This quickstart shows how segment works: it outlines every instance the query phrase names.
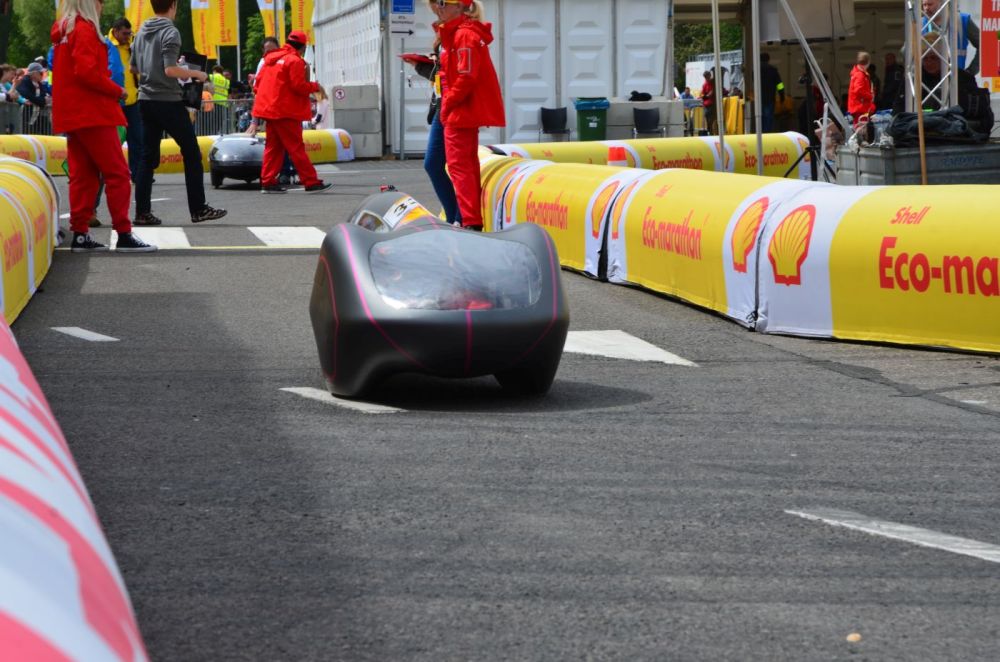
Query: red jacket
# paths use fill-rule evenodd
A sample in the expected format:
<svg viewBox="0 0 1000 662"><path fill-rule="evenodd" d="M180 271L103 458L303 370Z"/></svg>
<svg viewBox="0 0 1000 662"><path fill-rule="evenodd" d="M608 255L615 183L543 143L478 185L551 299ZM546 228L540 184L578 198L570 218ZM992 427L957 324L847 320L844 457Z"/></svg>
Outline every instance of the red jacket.
<svg viewBox="0 0 1000 662"><path fill-rule="evenodd" d="M485 126L505 127L505 117L502 97L497 75L489 54L488 46L493 40L490 23L479 22L466 16L435 26L441 38L442 105L440 112L441 122L446 126L458 128L477 128Z"/></svg>
<svg viewBox="0 0 1000 662"><path fill-rule="evenodd" d="M850 75L850 83L848 95L848 111L853 117L856 125L863 115L870 115L876 112L872 83L866 68L856 64Z"/></svg>
<svg viewBox="0 0 1000 662"><path fill-rule="evenodd" d="M262 119L291 119L305 121L312 119L312 113L309 95L319 90L321 86L316 82L307 79L307 65L294 48L287 45L267 54L264 58L264 63L255 81L256 91L253 112L254 117Z"/></svg>
<svg viewBox="0 0 1000 662"><path fill-rule="evenodd" d="M58 133L68 133L79 129L104 126L123 126L128 125L119 102L124 90L111 80L108 64L108 49L93 24L81 18L77 18L74 28L66 35L64 21L58 21L52 25L50 34L54 49L52 108L53 132Z"/></svg>

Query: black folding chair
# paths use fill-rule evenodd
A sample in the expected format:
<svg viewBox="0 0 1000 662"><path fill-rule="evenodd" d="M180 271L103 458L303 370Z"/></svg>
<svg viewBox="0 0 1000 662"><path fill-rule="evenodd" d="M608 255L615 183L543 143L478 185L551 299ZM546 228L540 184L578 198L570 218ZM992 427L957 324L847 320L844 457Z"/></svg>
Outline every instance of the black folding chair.
<svg viewBox="0 0 1000 662"><path fill-rule="evenodd" d="M633 137L636 138L641 134L653 134L658 133L665 138L666 134L666 127L660 126L660 115L659 108L654 107L652 108L633 108L633 116L634 120Z"/></svg>
<svg viewBox="0 0 1000 662"><path fill-rule="evenodd" d="M565 136L566 141L570 139L571 131L567 126L567 107L553 108L546 108L542 107L540 110L540 126L538 134L538 141L541 142L542 134L561 135Z"/></svg>

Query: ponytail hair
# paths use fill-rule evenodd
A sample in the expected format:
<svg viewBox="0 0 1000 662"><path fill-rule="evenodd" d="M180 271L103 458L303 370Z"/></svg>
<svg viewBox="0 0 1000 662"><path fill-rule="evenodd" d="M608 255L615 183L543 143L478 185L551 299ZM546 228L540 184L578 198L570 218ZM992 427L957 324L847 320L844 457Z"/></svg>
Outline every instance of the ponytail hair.
<svg viewBox="0 0 1000 662"><path fill-rule="evenodd" d="M481 0L473 0L472 4L468 8L464 10L464 14L471 19L481 22L485 14L485 11Z"/></svg>
<svg viewBox="0 0 1000 662"><path fill-rule="evenodd" d="M100 15L97 9L97 4L96 0L61 0L60 5L63 15L62 21L63 31L67 35L72 32L78 19L88 20L100 34Z"/></svg>

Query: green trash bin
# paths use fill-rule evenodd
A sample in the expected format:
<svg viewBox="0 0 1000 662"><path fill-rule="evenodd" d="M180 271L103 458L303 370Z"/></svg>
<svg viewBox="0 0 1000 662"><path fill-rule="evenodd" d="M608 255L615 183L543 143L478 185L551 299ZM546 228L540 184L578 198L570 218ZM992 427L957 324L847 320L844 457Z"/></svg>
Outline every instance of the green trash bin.
<svg viewBox="0 0 1000 662"><path fill-rule="evenodd" d="M609 99L602 97L580 97L573 100L577 114L577 124L578 140L583 141L597 141L606 139L607 110L610 106Z"/></svg>

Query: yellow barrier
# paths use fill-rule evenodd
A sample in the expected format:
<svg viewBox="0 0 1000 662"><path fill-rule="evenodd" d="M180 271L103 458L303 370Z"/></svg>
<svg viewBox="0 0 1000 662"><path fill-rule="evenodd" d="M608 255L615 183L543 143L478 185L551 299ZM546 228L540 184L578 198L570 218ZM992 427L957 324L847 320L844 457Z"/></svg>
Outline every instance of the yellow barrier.
<svg viewBox="0 0 1000 662"><path fill-rule="evenodd" d="M0 154L26 160L38 165L54 176L65 175L63 165L67 158L66 141L64 136L2 135L0 139ZM323 163L353 161L354 157L353 139L348 132L339 129L309 130L302 132L307 153L313 163ZM161 141L161 157L157 173L168 174L182 173L184 169L179 146L170 138ZM218 136L198 136L198 143L201 151L203 168L207 171L209 167L209 151ZM127 144L121 147L127 159L128 149Z"/></svg>
<svg viewBox="0 0 1000 662"><path fill-rule="evenodd" d="M620 146L625 148L627 166L656 170L676 168L756 174L756 135L733 135L725 137L726 153L723 159L717 136L576 142L509 144L494 145L492 149L509 156L515 156L527 159L543 159L561 163L583 163L597 165L607 165L609 147ZM808 145L807 137L794 132L763 134L764 175L772 177L784 177ZM808 154L796 169L788 174L789 179L810 179Z"/></svg>
<svg viewBox="0 0 1000 662"><path fill-rule="evenodd" d="M35 164L0 156L0 251L3 261L0 292L0 302L6 322L10 324L25 307L50 268L58 229L58 197L54 185L45 173Z"/></svg>
<svg viewBox="0 0 1000 662"><path fill-rule="evenodd" d="M489 227L499 229L524 221L545 227L556 243L563 265L615 282L639 285L706 307L758 331L1000 352L1000 222L995 218L996 190L991 186L887 187L843 187L829 184L677 169L660 171L491 157L484 167L484 216ZM606 271L599 263L606 254Z"/></svg>

